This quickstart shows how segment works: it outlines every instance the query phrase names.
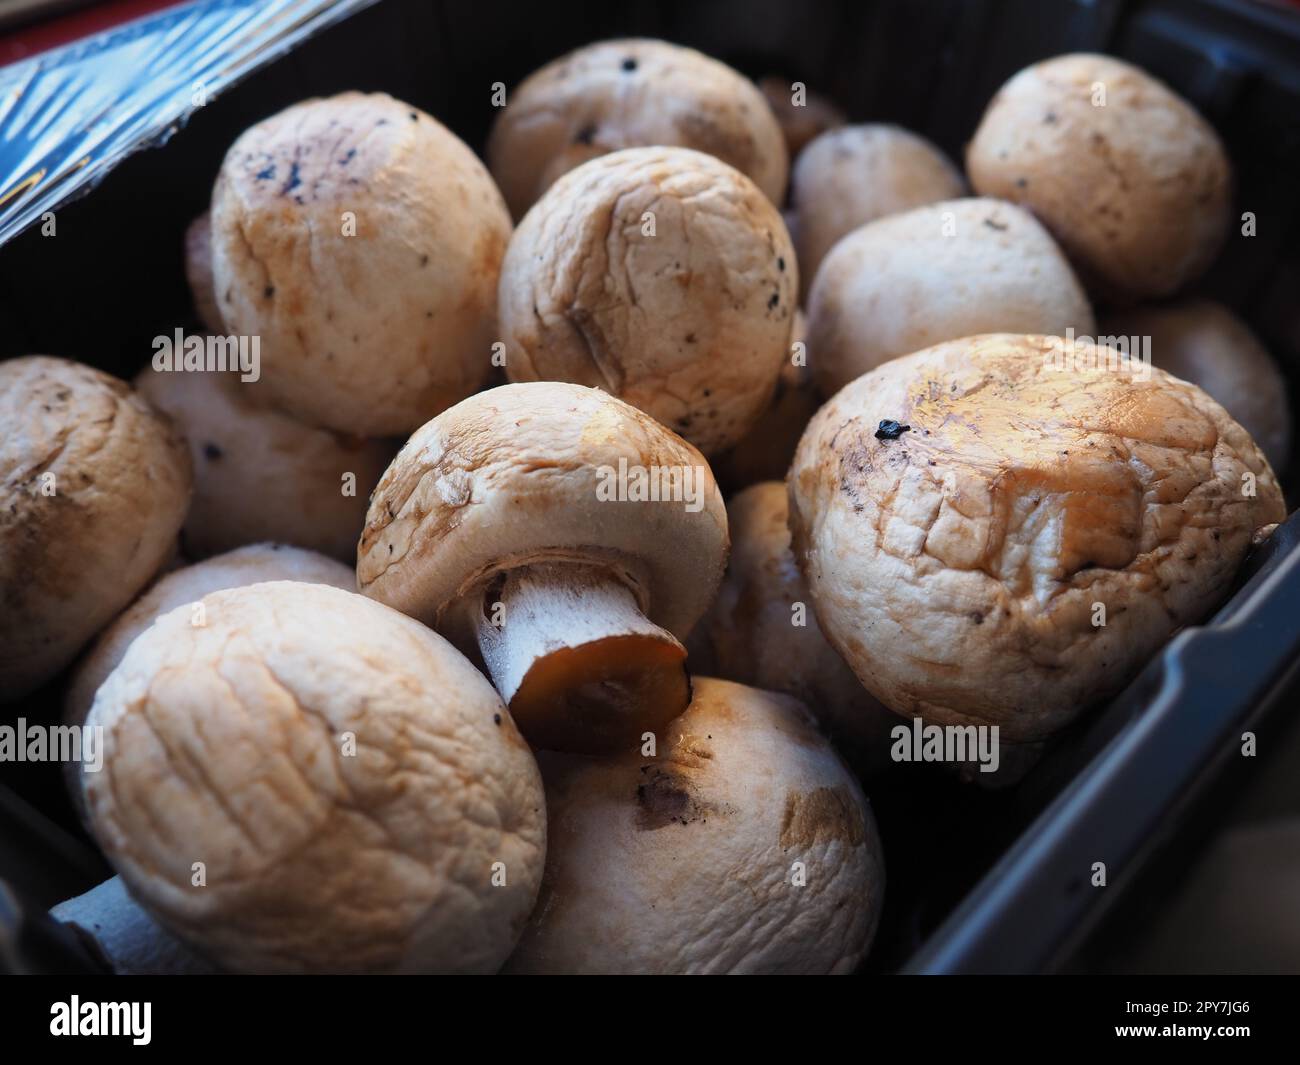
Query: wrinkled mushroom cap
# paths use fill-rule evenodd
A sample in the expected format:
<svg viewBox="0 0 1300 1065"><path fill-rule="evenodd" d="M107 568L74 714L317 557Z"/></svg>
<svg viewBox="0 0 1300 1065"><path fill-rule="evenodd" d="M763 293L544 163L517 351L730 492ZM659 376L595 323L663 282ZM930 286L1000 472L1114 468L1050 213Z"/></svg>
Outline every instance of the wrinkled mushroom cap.
<svg viewBox="0 0 1300 1065"><path fill-rule="evenodd" d="M610 154L576 169L554 184L520 224L505 257L500 284L500 324L507 350L506 369L512 381L560 380L604 388L663 422L709 455L737 442L767 405L788 350L798 284L794 252L780 214L742 173L707 155L681 148L640 148Z"/></svg>
<svg viewBox="0 0 1300 1065"><path fill-rule="evenodd" d="M0 617L0 701L19 698L59 672L91 637L131 601L171 554L189 502L192 468L181 436L123 381L87 366L54 357L30 356L0 362L0 479L4 487L4 504L0 508L0 585L5 591Z"/></svg>
<svg viewBox="0 0 1300 1065"><path fill-rule="evenodd" d="M367 440L306 425L254 400L257 384L241 382L238 374L227 371L199 372L156 372L148 367L135 378L136 387L157 408L167 413L188 441L195 477L194 495L183 532L185 549L192 557L204 557L247 544L267 540L304 547L351 561L365 518L368 496L395 452L397 444L384 439Z"/></svg>
<svg viewBox="0 0 1300 1065"><path fill-rule="evenodd" d="M441 629L464 646L473 640L456 607L470 604L497 573L532 562L573 561L604 565L635 593L643 614L680 639L703 613L715 592L725 564L727 545L726 511L705 460L695 449L648 416L600 390L555 382L504 385L473 396L433 419L412 436L376 487L357 555L358 586L363 593ZM630 474L638 470L690 471L690 486L700 505L692 513L682 501L611 500L605 489L623 462Z"/></svg>
<svg viewBox="0 0 1300 1065"><path fill-rule="evenodd" d="M542 753L551 837L539 903L505 971L521 973L823 973L851 971L864 956L873 937L883 896L884 868L874 819L859 787L796 700L719 680L696 678L694 701L660 739L657 757L590 758ZM802 863L804 886L795 885L795 863Z"/></svg>
<svg viewBox="0 0 1300 1065"><path fill-rule="evenodd" d="M1060 338L994 335L946 343L888 363L845 388L817 412L798 449L789 482L793 544L826 636L872 692L895 711L942 724L999 724L1008 743L1044 738L1087 706L1119 690L1179 626L1197 620L1226 593L1255 530L1286 515L1281 495L1268 463L1245 431L1204 392L1155 368L1147 381L1118 369L1085 367L1100 351L1082 343L1072 366ZM893 439L876 437L883 419L911 427ZM1098 603L1105 608L1104 625L1093 624Z"/></svg>
<svg viewBox="0 0 1300 1065"><path fill-rule="evenodd" d="M1056 237L1090 287L1113 299L1149 298L1170 294L1206 270L1226 237L1231 209L1231 168L1218 134L1192 107L1162 83L1128 63L1104 55L1072 53L1032 65L1012 77L992 99L967 150L967 169L973 186L980 194L1013 200L1031 209Z"/></svg>
<svg viewBox="0 0 1300 1065"><path fill-rule="evenodd" d="M368 437L405 433L482 385L491 367L497 276L512 224L488 172L465 144L428 115L384 94L346 93L298 104L249 128L228 151L213 191L211 233L215 283L222 318L231 334L261 337L263 386L277 405L302 421Z"/></svg>
<svg viewBox="0 0 1300 1065"><path fill-rule="evenodd" d="M825 259L813 285L808 308L808 357L817 387L826 396L888 360L945 341L982 333L1005 332L1063 335L1069 327L1083 337L1094 333L1094 319L1087 297L1059 248L1031 214L1011 204L985 197L941 202L869 223L840 241Z"/></svg>
<svg viewBox="0 0 1300 1065"><path fill-rule="evenodd" d="M883 124L865 124L832 129L813 140L795 162L791 179L791 196L796 218L794 229L801 276L805 289L811 286L817 270L827 253L840 239L870 221L932 203L961 197L965 187L961 174L938 148L922 137L899 127Z"/></svg>
<svg viewBox="0 0 1300 1065"><path fill-rule="evenodd" d="M773 204L783 200L790 165L781 129L759 88L735 70L694 50L652 39L623 39L588 45L544 66L511 91L493 126L486 150L490 168L516 220L521 217L558 177L595 157L624 148L661 145L691 148L715 156L749 176Z"/></svg>
<svg viewBox="0 0 1300 1065"><path fill-rule="evenodd" d="M186 606L166 614L137 639L97 695L87 724L104 728L104 769L82 776L95 835L134 897L168 928L222 967L241 972L493 972L509 953L533 904L545 856L544 800L536 764L491 685L445 641L418 623L361 596L321 585L274 581L204 596L207 624L195 627ZM205 884L194 887L195 863L201 861ZM504 871L505 886L492 885L497 871Z"/></svg>
<svg viewBox="0 0 1300 1065"><path fill-rule="evenodd" d="M184 234L184 263L187 282L190 289L195 311L202 325L211 333L222 334L225 330L216 298L212 264L210 212L205 211L191 221Z"/></svg>

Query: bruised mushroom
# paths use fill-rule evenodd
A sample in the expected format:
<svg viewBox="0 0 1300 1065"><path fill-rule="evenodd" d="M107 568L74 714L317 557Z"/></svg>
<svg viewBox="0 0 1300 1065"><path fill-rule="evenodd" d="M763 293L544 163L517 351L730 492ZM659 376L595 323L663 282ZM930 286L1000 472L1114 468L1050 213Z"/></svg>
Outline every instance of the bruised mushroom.
<svg viewBox="0 0 1300 1065"><path fill-rule="evenodd" d="M863 124L831 130L810 143L794 164L791 181L791 194L795 215L794 233L803 283L806 291L829 250L843 237L870 221L917 207L962 196L965 187L961 174L938 148L920 136L899 127L881 124Z"/></svg>
<svg viewBox="0 0 1300 1065"><path fill-rule="evenodd" d="M1144 71L1120 60L1097 54L1070 54L1035 64L1013 76L992 99L967 150L967 170L978 193L1011 200L1029 208L1052 232L1090 287L1111 300L1131 300L1169 295L1206 271L1227 236L1231 207L1231 168L1219 136L1192 106Z"/></svg>
<svg viewBox="0 0 1300 1065"><path fill-rule="evenodd" d="M477 647L498 690L533 746L584 751L630 749L683 710L690 698L680 641L708 606L722 574L727 548L726 514L710 472L700 453L642 412L598 390L562 383L509 384L471 397L429 422L403 448L375 490L358 553L358 585L365 594L437 628L471 654Z"/></svg>
<svg viewBox="0 0 1300 1065"><path fill-rule="evenodd" d="M0 623L0 702L20 698L53 677L99 629L123 609L168 559L185 516L191 488L191 468L183 439L127 383L90 367L59 358L31 356L0 362L0 477L5 491L0 511L0 586L4 589Z"/></svg>
<svg viewBox="0 0 1300 1065"><path fill-rule="evenodd" d="M212 263L211 236L211 219L209 211L205 211L194 219L186 229L184 240L184 253L185 271L195 311L201 323L209 333L224 334L225 329L216 297Z"/></svg>
<svg viewBox="0 0 1300 1065"><path fill-rule="evenodd" d="M351 561L365 517L368 496L397 449L395 444L383 439L365 440L305 425L253 400L256 386L229 372L157 372L146 368L135 380L136 387L154 406L169 415L188 441L194 472L194 495L183 531L186 553L199 558L251 543L268 540L308 548Z"/></svg>
<svg viewBox="0 0 1300 1065"><path fill-rule="evenodd" d="M817 413L800 444L789 480L792 543L827 638L871 692L895 712L943 725L999 725L1003 741L1022 742L1045 738L1085 708L1119 690L1179 626L1196 621L1225 595L1256 530L1286 516L1282 497L1268 463L1243 428L1203 391L1158 369L1110 364L1111 349L1049 337L994 335L952 341L888 363L847 386Z"/></svg>
<svg viewBox="0 0 1300 1065"><path fill-rule="evenodd" d="M794 254L780 214L743 174L707 155L681 148L641 148L614 153L579 167L555 183L519 225L506 254L500 285L500 324L507 350L506 367L511 381L559 380L600 387L659 419L709 455L736 443L768 404L788 350L798 284Z"/></svg>
<svg viewBox="0 0 1300 1065"><path fill-rule="evenodd" d="M795 699L719 680L697 678L694 700L661 740L657 755L601 759L542 753L551 834L540 900L505 971L515 973L840 973L852 971L866 954L877 926L884 887L883 859L872 813L857 784Z"/></svg>
<svg viewBox="0 0 1300 1065"><path fill-rule="evenodd" d="M490 168L515 218L520 219L558 177L595 157L624 148L677 145L711 154L748 176L771 202L779 204L784 197L789 165L782 131L762 94L753 83L729 67L694 50L656 40L624 38L582 47L536 71L510 93L494 124L486 149Z"/></svg>
<svg viewBox="0 0 1300 1065"><path fill-rule="evenodd" d="M487 171L466 145L428 115L384 94L346 93L295 105L247 130L228 151L213 191L211 218L213 269L221 316L230 333L261 338L263 388L275 404L304 422L366 437L403 434L478 388L490 373L498 273L511 228L508 212Z"/></svg>
<svg viewBox="0 0 1300 1065"><path fill-rule="evenodd" d="M807 91L806 87L777 76L761 78L758 84L781 129L789 158L793 161L809 143L826 131L843 125L846 120L844 113L829 99L817 93Z"/></svg>
<svg viewBox="0 0 1300 1065"><path fill-rule="evenodd" d="M246 972L494 972L509 953L534 903L545 855L544 799L537 766L496 693L468 661L429 629L371 600L324 585L276 581L211 593L202 599L205 623L195 626L188 606L169 612L136 639L96 696L87 725L104 729L104 765L81 776L94 833L133 897L174 934L223 969Z"/></svg>
<svg viewBox="0 0 1300 1065"><path fill-rule="evenodd" d="M1028 212L1002 201L979 198L947 201L878 220L860 228L838 243L822 264L812 288L808 310L808 361L819 390L827 396L890 359L948 340L990 332L1093 335L1095 322L1089 302L1066 260L1045 230Z"/></svg>

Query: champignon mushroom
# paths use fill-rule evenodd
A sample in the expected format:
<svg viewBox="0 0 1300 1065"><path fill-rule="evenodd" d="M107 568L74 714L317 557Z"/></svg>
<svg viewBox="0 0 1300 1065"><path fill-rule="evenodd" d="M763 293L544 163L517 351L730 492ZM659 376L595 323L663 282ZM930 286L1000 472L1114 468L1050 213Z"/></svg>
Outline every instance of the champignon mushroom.
<svg viewBox="0 0 1300 1065"><path fill-rule="evenodd" d="M1027 211L998 200L975 198L938 203L868 223L839 242L824 261L812 288L808 310L808 361L819 390L827 396L886 361L947 340L990 332L1093 335L1095 322L1086 295L1052 238Z"/></svg>
<svg viewBox="0 0 1300 1065"><path fill-rule="evenodd" d="M803 285L809 288L824 257L839 240L867 222L924 205L959 198L966 188L961 174L937 147L914 133L893 125L865 124L834 129L814 139L796 161L792 170L791 195L796 221L793 229Z"/></svg>
<svg viewBox="0 0 1300 1065"><path fill-rule="evenodd" d="M758 84L781 129L789 158L794 161L807 144L828 130L841 126L847 121L844 113L828 98L817 93L808 91L806 87L778 76L769 76L761 79Z"/></svg>
<svg viewBox="0 0 1300 1065"><path fill-rule="evenodd" d="M217 301L213 276L211 242L211 217L207 210L191 221L184 234L184 260L186 277L190 290L194 308L200 322L211 334L223 334L225 330Z"/></svg>
<svg viewBox="0 0 1300 1065"><path fill-rule="evenodd" d="M345 93L296 105L249 128L228 151L213 191L211 219L212 263L221 316L230 334L260 337L263 384L275 404L304 422L366 437L403 434L480 387L491 369L497 277L511 227L508 212L490 176L469 148L430 116L384 94Z"/></svg>
<svg viewBox="0 0 1300 1065"><path fill-rule="evenodd" d="M536 897L545 851L544 798L536 763L492 687L458 652L424 626L364 597L324 585L274 581L205 595L205 623L195 626L188 606L172 610L136 639L96 696L87 725L103 728L103 767L81 775L94 834L132 894L166 928L220 967L240 972L493 972L510 952Z"/></svg>
<svg viewBox="0 0 1300 1065"><path fill-rule="evenodd" d="M884 889L884 866L873 816L860 788L813 725L803 705L791 698L718 680L697 678L692 705L671 726L652 757L630 754L604 759L542 753L550 831L546 869L537 907L504 971L515 973L840 973L852 971L868 951L877 924Z"/></svg>
<svg viewBox="0 0 1300 1065"><path fill-rule="evenodd" d="M136 388L157 408L169 415L188 440L194 472L194 495L182 535L189 556L201 558L247 544L268 540L317 550L337 558L352 560L365 517L368 495L398 448L395 443L384 439L365 440L332 431L310 427L256 401L256 383L245 383L233 372L157 372L148 367L135 378Z"/></svg>
<svg viewBox="0 0 1300 1065"><path fill-rule="evenodd" d="M1035 64L1014 75L992 99L967 150L967 171L976 192L1024 204L1050 229L1091 289L1111 300L1130 300L1168 295L1206 271L1226 238L1231 208L1231 168L1219 136L1194 108L1159 81L1133 65L1101 54L1070 54Z"/></svg>
<svg viewBox="0 0 1300 1065"><path fill-rule="evenodd" d="M899 720L870 695L820 632L811 599L790 548L787 496L783 482L769 481L749 487L730 499L727 510L732 546L728 566L719 593L701 626L710 651L710 669L727 679L795 696L808 706L839 752L857 767L881 768L889 759L889 731Z"/></svg>
<svg viewBox="0 0 1300 1065"><path fill-rule="evenodd" d="M731 68L692 49L646 38L603 41L577 50L537 70L511 92L494 123L487 145L488 164L515 218L520 219L554 181L573 168L605 153L631 147L678 146L710 153L748 176L774 204L784 199L789 162L781 129L757 86Z"/></svg>
<svg viewBox="0 0 1300 1065"><path fill-rule="evenodd" d="M476 648L520 727L534 746L585 751L630 749L683 710L690 698L681 640L706 609L720 581L727 550L726 513L708 467L699 452L642 412L599 390L561 383L510 384L471 397L426 424L404 447L376 488L358 551L358 584L363 593L437 628L472 655Z"/></svg>
<svg viewBox="0 0 1300 1065"><path fill-rule="evenodd" d="M191 470L184 440L123 381L90 367L59 358L29 355L0 363L0 469L5 501L0 508L0 584L4 589L4 607L0 614L0 702L20 698L53 677L103 625L124 608L163 564L174 547L189 502Z"/></svg>
<svg viewBox="0 0 1300 1065"><path fill-rule="evenodd" d="M1226 593L1256 529L1285 517L1283 498L1267 462L1244 429L1203 391L1160 370L1113 364L1111 349L1049 337L994 335L949 342L888 363L848 385L816 414L802 440L789 479L792 546L809 587L822 631L868 689L894 711L944 725L1000 725L1002 740L1020 743L1044 738L1083 710L1121 688L1179 626L1196 621Z"/></svg>
<svg viewBox="0 0 1300 1065"><path fill-rule="evenodd" d="M794 254L780 214L743 174L708 155L682 148L639 148L613 153L581 166L555 183L521 222L507 250L500 283L500 326L506 346L506 369L511 381L559 380L600 387L659 419L709 455L737 442L769 402L788 349L798 286Z"/></svg>
<svg viewBox="0 0 1300 1065"><path fill-rule="evenodd" d="M1292 422L1287 383L1278 365L1248 326L1223 305L1207 300L1193 300L1171 305L1140 308L1107 316L1102 322L1103 344L1122 336L1130 345L1149 337L1151 361L1175 376L1191 382L1209 393L1249 432L1278 474L1285 472L1292 448Z"/></svg>

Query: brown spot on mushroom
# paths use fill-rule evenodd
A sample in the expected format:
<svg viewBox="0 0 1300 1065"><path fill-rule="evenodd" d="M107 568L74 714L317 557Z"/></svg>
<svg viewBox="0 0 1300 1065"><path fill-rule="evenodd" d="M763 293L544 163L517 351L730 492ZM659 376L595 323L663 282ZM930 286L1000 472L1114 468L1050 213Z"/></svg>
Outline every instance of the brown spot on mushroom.
<svg viewBox="0 0 1300 1065"><path fill-rule="evenodd" d="M861 810L842 787L822 787L808 793L792 793L788 795L781 828L780 843L783 848L804 848L821 843L840 841L856 847L864 842L866 830Z"/></svg>

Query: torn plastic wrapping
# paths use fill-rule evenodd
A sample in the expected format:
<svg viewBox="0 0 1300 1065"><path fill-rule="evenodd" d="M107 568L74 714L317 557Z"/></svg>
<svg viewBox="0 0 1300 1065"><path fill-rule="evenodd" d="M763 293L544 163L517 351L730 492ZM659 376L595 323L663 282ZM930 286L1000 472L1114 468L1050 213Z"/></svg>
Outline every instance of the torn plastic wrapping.
<svg viewBox="0 0 1300 1065"><path fill-rule="evenodd" d="M255 70L288 52L305 38L371 4L376 0L202 0L167 10L0 70L0 246L47 213L88 192L127 156L143 148L161 145L199 108Z"/></svg>

